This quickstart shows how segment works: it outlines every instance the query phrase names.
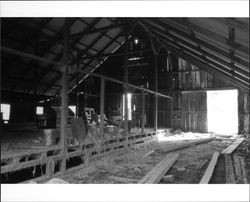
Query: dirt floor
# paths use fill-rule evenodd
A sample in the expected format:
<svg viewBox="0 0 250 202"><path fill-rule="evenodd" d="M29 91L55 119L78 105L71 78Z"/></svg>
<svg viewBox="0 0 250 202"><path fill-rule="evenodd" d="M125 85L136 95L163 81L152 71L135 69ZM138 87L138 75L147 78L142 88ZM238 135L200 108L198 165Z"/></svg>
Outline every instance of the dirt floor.
<svg viewBox="0 0 250 202"><path fill-rule="evenodd" d="M88 183L92 184L99 183L111 184L116 183L120 184L131 183L136 183L141 179L164 158L167 154L161 151L171 146L193 141L198 139L211 137L212 136L209 134L189 133L172 135L166 137L161 137L159 141L155 141L144 146L133 150L120 152L100 159L90 163L84 168L64 178L67 182L76 184L81 183ZM234 140L234 138L225 138L220 136L213 141L195 146L182 149L176 152L180 153L180 156L172 168L168 171L167 175L174 175L174 184L195 184L199 182L206 169L213 154L216 150L220 152L230 145ZM225 183L222 178L216 181L216 183ZM218 173L224 173L223 169Z"/></svg>

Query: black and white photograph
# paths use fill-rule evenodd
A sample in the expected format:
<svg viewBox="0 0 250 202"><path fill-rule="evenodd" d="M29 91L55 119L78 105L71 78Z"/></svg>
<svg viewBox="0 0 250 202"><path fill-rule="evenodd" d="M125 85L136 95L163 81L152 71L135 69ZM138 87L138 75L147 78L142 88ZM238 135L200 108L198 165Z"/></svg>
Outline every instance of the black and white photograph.
<svg viewBox="0 0 250 202"><path fill-rule="evenodd" d="M162 188L175 185L176 194L180 194L177 186L207 186L226 185L242 186L244 190L249 189L250 177L250 104L249 89L250 85L249 50L249 16L243 17L176 16L172 17L132 16L84 16L84 11L82 16L16 16L1 16L1 185L20 184L35 187L41 184L48 186L57 184L85 186L113 184L118 190L121 183L136 189L139 184L156 184ZM99 188L92 193L98 195ZM126 195L126 188L122 194ZM117 197L122 200L122 196Z"/></svg>

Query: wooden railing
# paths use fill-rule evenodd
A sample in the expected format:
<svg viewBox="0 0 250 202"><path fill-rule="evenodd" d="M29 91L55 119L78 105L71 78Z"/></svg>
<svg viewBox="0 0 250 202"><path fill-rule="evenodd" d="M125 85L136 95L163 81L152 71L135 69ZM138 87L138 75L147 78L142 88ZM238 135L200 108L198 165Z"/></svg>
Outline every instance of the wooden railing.
<svg viewBox="0 0 250 202"><path fill-rule="evenodd" d="M136 134L130 134L127 142L125 137L108 139L104 141L101 145L97 145L93 142L86 142L82 144L68 147L67 154L66 152L66 172L70 172L82 168L88 162L94 160L94 159L103 157L112 153L113 152L127 148L133 149L143 144L149 143L155 139L156 135L156 131L150 130L152 131L145 131L144 133ZM38 166L46 166L45 173L41 172L41 176L31 179L37 181L54 177L62 175L62 170L60 165L62 161L65 156L62 155L60 146L52 146L49 148L22 152L18 154L8 154L1 156L1 175L6 174L10 174L17 171L24 169L31 168ZM76 165L69 165L69 161L73 158L79 158L80 162ZM164 133L166 130L158 130L157 133Z"/></svg>

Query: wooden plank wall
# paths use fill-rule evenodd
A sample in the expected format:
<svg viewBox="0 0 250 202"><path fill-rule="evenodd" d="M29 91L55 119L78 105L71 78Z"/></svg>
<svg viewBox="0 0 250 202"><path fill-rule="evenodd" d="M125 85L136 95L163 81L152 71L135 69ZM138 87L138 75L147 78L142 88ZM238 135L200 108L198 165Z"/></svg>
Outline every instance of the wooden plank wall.
<svg viewBox="0 0 250 202"><path fill-rule="evenodd" d="M171 104L170 100L165 98L159 97L158 102L158 127L161 128L170 128L171 126Z"/></svg>
<svg viewBox="0 0 250 202"><path fill-rule="evenodd" d="M238 101L239 118L239 133L244 134L248 134L250 139L250 117L250 101L249 94L243 93L244 92L239 92L238 97L239 103Z"/></svg>
<svg viewBox="0 0 250 202"><path fill-rule="evenodd" d="M173 126L174 130L179 128L185 131L202 132L207 132L207 123L206 100L205 91L209 90L225 88L234 88L215 76L206 72L178 57L171 55L172 65L168 70L167 77L168 81L172 77L172 90L171 92L174 99ZM249 127L250 129L249 120L249 94L244 93L239 91L238 101L239 111L239 133L249 133ZM183 93L186 91L191 91L188 93ZM204 91L203 93L197 91Z"/></svg>
<svg viewBox="0 0 250 202"><path fill-rule="evenodd" d="M186 131L207 132L207 99L206 92L192 92L188 93L184 93L182 96L182 103L183 129Z"/></svg>

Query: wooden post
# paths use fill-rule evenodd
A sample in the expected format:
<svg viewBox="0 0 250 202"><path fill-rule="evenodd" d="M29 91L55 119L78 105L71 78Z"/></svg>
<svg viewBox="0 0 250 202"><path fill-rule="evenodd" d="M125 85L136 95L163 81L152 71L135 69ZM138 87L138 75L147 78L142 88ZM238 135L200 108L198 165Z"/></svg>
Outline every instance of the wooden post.
<svg viewBox="0 0 250 202"><path fill-rule="evenodd" d="M64 175L66 168L66 163L67 143L67 136L68 116L68 68L69 48L70 23L70 19L66 18L65 19L65 25L64 42L64 46L63 61L65 65L66 66L62 67L62 74L63 72L62 78L62 82L61 101L62 99L61 106L61 134L60 145L62 149L62 157L63 155L61 166L61 170L63 174Z"/></svg>
<svg viewBox="0 0 250 202"><path fill-rule="evenodd" d="M145 92L143 89L142 94L142 114L141 127L141 131L143 135L145 128Z"/></svg>
<svg viewBox="0 0 250 202"><path fill-rule="evenodd" d="M78 119L79 115L79 92L80 94L79 89L80 91L79 86L79 74L77 74L77 79L76 77L77 81L77 88L76 86L77 90L76 103L76 116ZM77 72L79 69L79 51L77 51Z"/></svg>
<svg viewBox="0 0 250 202"><path fill-rule="evenodd" d="M1 67L2 63L2 49L1 47L0 56L0 85L1 83L0 88L0 105L2 101L2 65ZM2 123L3 120L1 119L2 117L0 119L0 131L2 131L2 125L3 121ZM1 28L2 22L1 19L3 18L0 18L0 30ZM1 37L1 33L3 32L0 32L0 39ZM1 117L1 113L0 111L0 115Z"/></svg>
<svg viewBox="0 0 250 202"><path fill-rule="evenodd" d="M168 65L170 76L170 82L171 80L170 84L171 86L169 88L169 95L170 97L171 95L172 99L170 99L171 104L170 102L171 107L170 105L171 109L170 107L171 113L170 121L171 123L171 128L173 128L173 97L172 85L173 73L173 69L172 65L171 56L169 51L167 51L167 55Z"/></svg>
<svg viewBox="0 0 250 202"><path fill-rule="evenodd" d="M126 144L128 147L128 51L129 47L128 36L128 32L124 26L125 38L124 56L124 83L125 81L124 88L124 105L125 103L124 110L125 115L124 122L124 129L126 140Z"/></svg>
<svg viewBox="0 0 250 202"><path fill-rule="evenodd" d="M101 80L101 86L100 97L101 95L100 100L100 131L102 142L103 144L104 138L104 114L105 98L105 81L102 77Z"/></svg>
<svg viewBox="0 0 250 202"><path fill-rule="evenodd" d="M170 108L171 112L171 115L170 120L171 124L171 128L173 128L173 99L170 99L171 110Z"/></svg>
<svg viewBox="0 0 250 202"><path fill-rule="evenodd" d="M154 66L155 82L155 93L154 97L155 95L154 110L154 130L157 131L158 125L158 94L157 96L158 88L158 54L156 54L154 52Z"/></svg>

